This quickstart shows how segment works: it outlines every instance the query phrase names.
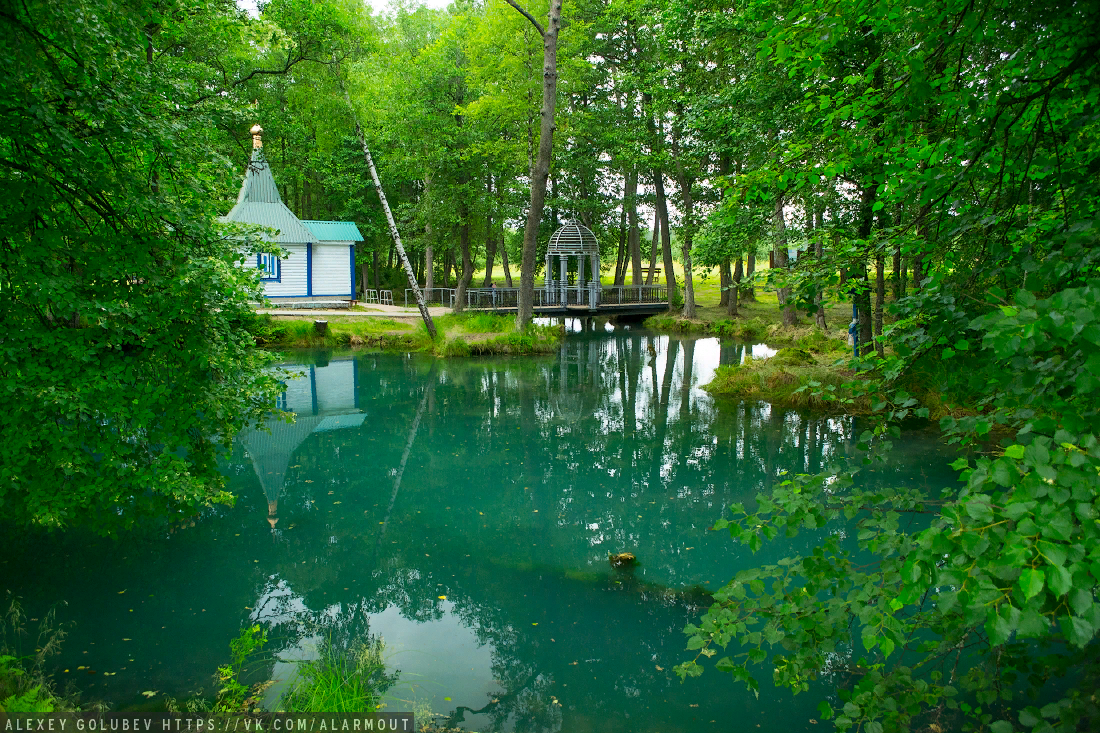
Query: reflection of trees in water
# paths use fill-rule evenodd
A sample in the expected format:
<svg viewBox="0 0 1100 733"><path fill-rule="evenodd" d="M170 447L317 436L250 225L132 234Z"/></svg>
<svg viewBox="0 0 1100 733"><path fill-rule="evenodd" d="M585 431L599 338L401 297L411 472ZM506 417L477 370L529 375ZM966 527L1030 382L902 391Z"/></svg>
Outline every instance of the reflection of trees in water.
<svg viewBox="0 0 1100 733"><path fill-rule="evenodd" d="M519 360L456 360L439 363L433 375L427 360L358 356L357 378L368 419L363 429L310 435L287 468L285 502L314 517L312 535L283 531L276 538L286 557L277 564L279 576L298 601L275 600L286 619L276 622L290 644L296 631L333 623L347 639L369 632L365 616L395 605L406 618L423 621L443 618L445 605L492 650L492 670L502 689L484 707L458 700L488 717L494 730L556 730L593 724L579 720L627 698L664 699L685 694L667 671L683 657L682 626L698 616L689 598L613 575L606 563L607 549L637 551L644 568L670 585L691 583L715 556L683 554L730 502L750 500L784 470L813 472L840 455L856 433L855 421L774 410L765 403L717 403L693 384L715 350L686 340L625 332L610 338L571 338L557 357ZM367 496L353 512L324 514L311 503L331 489ZM395 475L418 412L422 419L398 499L389 507ZM741 360L741 350L723 346L722 359ZM381 521L388 522L384 543L377 533ZM566 577L587 570L588 578Z"/></svg>

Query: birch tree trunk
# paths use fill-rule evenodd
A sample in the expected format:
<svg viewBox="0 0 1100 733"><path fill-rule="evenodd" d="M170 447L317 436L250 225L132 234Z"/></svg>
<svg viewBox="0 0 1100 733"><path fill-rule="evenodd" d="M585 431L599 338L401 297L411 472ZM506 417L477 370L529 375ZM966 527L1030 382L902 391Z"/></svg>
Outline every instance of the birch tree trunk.
<svg viewBox="0 0 1100 733"><path fill-rule="evenodd" d="M413 292L430 338L434 340L437 334L434 323L426 305L423 293L418 285L417 280L404 248L368 147L356 114L355 119L356 134L377 193L381 202L395 247L405 270L409 285ZM354 108L351 103L349 94L344 90L345 96L348 107L354 114Z"/></svg>

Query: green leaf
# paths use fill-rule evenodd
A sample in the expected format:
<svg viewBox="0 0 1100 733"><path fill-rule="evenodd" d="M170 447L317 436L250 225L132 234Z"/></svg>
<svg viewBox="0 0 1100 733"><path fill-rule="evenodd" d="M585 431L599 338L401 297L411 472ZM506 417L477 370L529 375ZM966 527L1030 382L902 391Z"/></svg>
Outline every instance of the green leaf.
<svg viewBox="0 0 1100 733"><path fill-rule="evenodd" d="M1021 614L1017 608L1005 603L995 614L988 619L985 628L990 638L990 643L995 646L1004 644L1015 630Z"/></svg>
<svg viewBox="0 0 1100 733"><path fill-rule="evenodd" d="M984 523L990 523L994 520L992 510L987 498L983 497L979 497L968 501L965 505L966 512L969 516L979 522Z"/></svg>
<svg viewBox="0 0 1100 733"><path fill-rule="evenodd" d="M990 724L990 729L991 733L1013 733L1014 729L1013 725L1009 722L1004 720L999 720Z"/></svg>
<svg viewBox="0 0 1100 733"><path fill-rule="evenodd" d="M1017 628L1017 633L1019 637L1028 638L1038 638L1045 635L1049 630L1049 623L1045 617L1033 608L1027 608L1022 613Z"/></svg>
<svg viewBox="0 0 1100 733"><path fill-rule="evenodd" d="M1070 642L1079 648L1083 648L1093 638L1095 631L1091 623L1085 619L1077 616L1064 616L1059 621L1063 633Z"/></svg>
<svg viewBox="0 0 1100 733"><path fill-rule="evenodd" d="M1041 571L1033 568L1028 568L1022 571L1016 583L1026 601L1031 599L1043 590L1044 584L1044 576Z"/></svg>
<svg viewBox="0 0 1100 733"><path fill-rule="evenodd" d="M1010 458L1015 460L1019 460L1023 459L1025 451L1025 447L1018 444L1009 445L1005 450L1005 455Z"/></svg>
<svg viewBox="0 0 1100 733"><path fill-rule="evenodd" d="M1066 568L1059 566L1048 566L1046 569L1046 581L1051 591L1055 596L1060 597L1068 593L1072 586L1072 576Z"/></svg>

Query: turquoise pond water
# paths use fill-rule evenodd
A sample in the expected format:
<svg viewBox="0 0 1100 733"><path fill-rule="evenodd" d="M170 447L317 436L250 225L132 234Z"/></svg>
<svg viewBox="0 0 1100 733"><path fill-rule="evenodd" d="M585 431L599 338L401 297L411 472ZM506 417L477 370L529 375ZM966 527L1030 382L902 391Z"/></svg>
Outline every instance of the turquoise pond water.
<svg viewBox="0 0 1100 733"><path fill-rule="evenodd" d="M833 689L829 678L799 696L772 689L765 671L759 699L717 671L681 685L671 668L689 658L682 629L702 613L697 587L716 588L740 568L806 549L821 535L806 534L767 546L756 556L709 527L732 502L750 502L783 471L811 472L846 454L863 428L857 419L814 416L772 409L767 404L715 400L700 390L718 365L769 352L766 348L618 330L570 334L560 354L546 357L434 360L424 355L306 353L287 366L304 375L290 382L280 405L298 414L295 425L278 422L243 435L223 466L237 505L218 508L177 529L106 540L76 531L60 534L10 532L0 567L0 584L38 618L53 604L70 632L55 663L57 680L124 709L213 689L212 673L228 660L228 645L243 626L256 622L269 628L268 660L256 674L274 675L273 701L293 673L293 660L309 657L324 637L342 645L375 633L383 637L389 666L402 674L387 702L390 710L411 710L472 731L641 731L816 730L817 703ZM917 485L936 492L954 480L934 430L912 429L867 481ZM608 553L634 552L641 563L632 575L610 568Z"/></svg>

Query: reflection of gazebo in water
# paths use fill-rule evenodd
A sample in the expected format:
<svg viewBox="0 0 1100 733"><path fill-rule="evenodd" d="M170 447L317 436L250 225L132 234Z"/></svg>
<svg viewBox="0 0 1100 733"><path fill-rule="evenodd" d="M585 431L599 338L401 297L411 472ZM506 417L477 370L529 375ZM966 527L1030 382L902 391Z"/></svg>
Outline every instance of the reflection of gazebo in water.
<svg viewBox="0 0 1100 733"><path fill-rule="evenodd" d="M546 254L545 287L549 301L562 305L585 305L594 309L599 302L600 274L598 240L588 228L574 221L559 228L551 237ZM576 279L574 288L568 287L568 276L570 260L576 259ZM558 265L559 278L555 282L553 264L556 257ZM586 261L588 266L586 281Z"/></svg>
<svg viewBox="0 0 1100 733"><path fill-rule="evenodd" d="M333 360L326 366L310 366L303 377L289 382L286 391L279 401L279 407L295 413L295 422L288 423L276 417L268 418L262 427L249 428L241 432L239 439L250 458L268 502L268 521L273 529L278 521L278 500L284 488L289 463L295 452L310 434L362 426L366 415L358 409L354 360Z"/></svg>

